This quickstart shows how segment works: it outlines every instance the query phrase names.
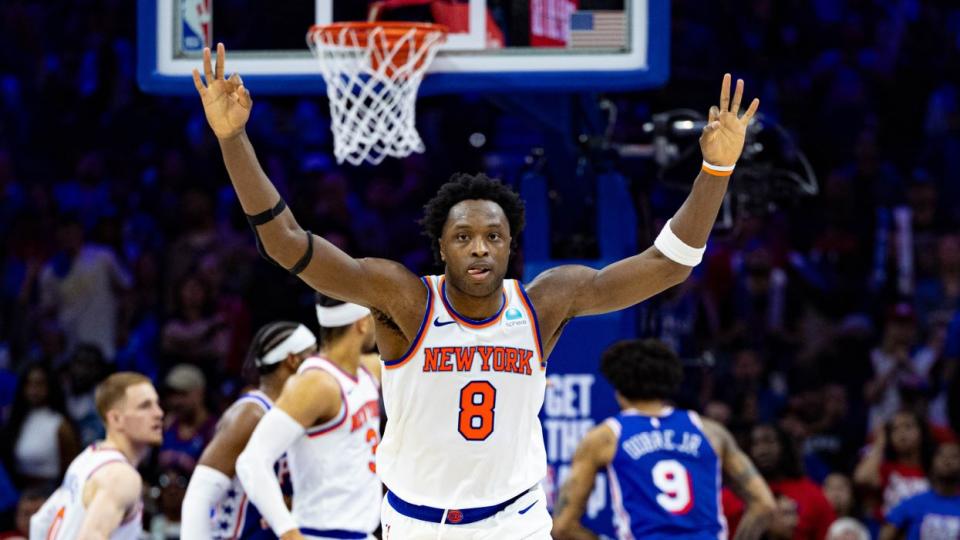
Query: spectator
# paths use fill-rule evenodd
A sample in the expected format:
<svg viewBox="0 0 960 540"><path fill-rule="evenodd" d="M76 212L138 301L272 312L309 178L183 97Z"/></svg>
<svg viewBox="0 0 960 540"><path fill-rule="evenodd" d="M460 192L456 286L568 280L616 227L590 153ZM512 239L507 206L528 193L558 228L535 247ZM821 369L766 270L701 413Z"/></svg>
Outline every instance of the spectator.
<svg viewBox="0 0 960 540"><path fill-rule="evenodd" d="M106 436L104 424L96 409L95 398L95 388L107 375L105 360L101 352L96 346L83 344L79 346L74 352L69 363L65 366L64 381L66 409L72 421L79 433L80 443L84 447Z"/></svg>
<svg viewBox="0 0 960 540"><path fill-rule="evenodd" d="M221 316L214 312L214 301L206 284L196 274L188 274L177 287L177 306L173 318L167 322L162 331L162 351L166 357L202 366L207 374L219 374L230 343L229 333Z"/></svg>
<svg viewBox="0 0 960 540"><path fill-rule="evenodd" d="M174 367L165 378L165 384L167 391L165 410L169 413L159 454L159 466L164 469L175 467L188 474L192 472L204 448L212 437L216 423L216 417L210 414L204 403L206 380L201 370L193 365L181 364Z"/></svg>
<svg viewBox="0 0 960 540"><path fill-rule="evenodd" d="M908 411L901 411L896 414L877 432L873 442L866 454L857 466L854 475L854 482L860 487L880 495L881 503L873 514L879 518L906 498L926 490L929 486L925 472L929 464L933 448L933 442L925 422L918 414Z"/></svg>
<svg viewBox="0 0 960 540"><path fill-rule="evenodd" d="M913 349L916 341L917 327L916 317L913 309L909 304L900 303L891 307L888 312L881 345L871 352L871 362L873 369L873 378L864 386L864 397L870 405L868 428L871 432L888 420L897 411L903 407L901 389L915 389L925 384L925 378L936 358L935 354L928 348L915 353Z"/></svg>
<svg viewBox="0 0 960 540"><path fill-rule="evenodd" d="M11 471L18 487L50 487L59 482L66 468L80 450L76 433L65 413L62 393L52 385L54 380L49 370L38 364L28 364L22 371L11 412L11 416L4 430L2 443L7 463L11 464Z"/></svg>
<svg viewBox="0 0 960 540"><path fill-rule="evenodd" d="M844 517L838 519L832 524L828 530L826 540L870 540L871 536L867 528L862 523L852 518Z"/></svg>
<svg viewBox="0 0 960 540"><path fill-rule="evenodd" d="M900 535L906 535L907 540L932 540L960 538L960 443L943 443L937 450L931 466L930 482L931 486L929 490L903 500L886 515L887 523L881 533L881 540L893 540Z"/></svg>
<svg viewBox="0 0 960 540"><path fill-rule="evenodd" d="M834 511L818 486L804 475L795 445L784 431L770 424L761 424L753 428L750 438L749 452L753 461L770 486L772 491L781 498L781 509L788 504L783 498L789 499L795 508L797 515L796 526L792 539L797 540L821 540L825 538L828 527L834 520Z"/></svg>
<svg viewBox="0 0 960 540"><path fill-rule="evenodd" d="M842 385L830 383L810 391L803 420L805 431L802 446L802 452L805 469L814 480L822 483L831 471L851 471L856 462L856 450L863 442L858 435L859 425L850 423L848 402L846 389Z"/></svg>
<svg viewBox="0 0 960 540"><path fill-rule="evenodd" d="M852 481L844 473L832 473L824 480L822 489L825 497L830 504L838 518L847 517L855 517L858 513L854 494Z"/></svg>
<svg viewBox="0 0 960 540"><path fill-rule="evenodd" d="M158 479L160 489L157 504L159 511L150 522L149 529L149 540L179 540L180 536L181 506L189 480L190 472L184 470L180 467L174 464L163 470Z"/></svg>
<svg viewBox="0 0 960 540"><path fill-rule="evenodd" d="M0 540L28 540L30 537L29 531L30 517L38 511L51 492L50 490L34 488L25 491L20 497L17 505L15 519L15 530L4 532L0 532Z"/></svg>
<svg viewBox="0 0 960 540"><path fill-rule="evenodd" d="M97 345L108 359L112 359L116 349L116 331L119 307L118 292L131 287L131 279L119 262L115 253L109 247L92 245L85 242L83 227L75 217L67 216L58 225L57 236L61 251L56 254L40 272L41 307L54 314L66 335L68 348L72 349L82 342Z"/></svg>

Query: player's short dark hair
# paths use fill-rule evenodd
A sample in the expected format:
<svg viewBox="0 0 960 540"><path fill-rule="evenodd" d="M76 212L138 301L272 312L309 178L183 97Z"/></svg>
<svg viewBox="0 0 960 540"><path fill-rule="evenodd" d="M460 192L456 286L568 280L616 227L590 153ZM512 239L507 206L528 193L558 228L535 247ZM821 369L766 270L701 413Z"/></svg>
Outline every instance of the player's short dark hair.
<svg viewBox="0 0 960 540"><path fill-rule="evenodd" d="M653 339L632 339L615 343L603 352L600 362L600 371L621 396L629 400L666 400L672 398L678 390L683 377L682 365L676 354L661 341Z"/></svg>
<svg viewBox="0 0 960 540"><path fill-rule="evenodd" d="M270 374L278 369L281 362L268 365L260 365L258 359L262 358L286 339L299 327L299 323L288 321L277 321L266 324L257 331L252 340L246 356L244 367L245 374L248 380L255 380L259 376Z"/></svg>
<svg viewBox="0 0 960 540"><path fill-rule="evenodd" d="M420 220L425 235L429 238L436 262L442 264L440 253L439 242L451 208L464 200L487 200L497 203L502 209L508 221L512 238L511 249L515 248L525 225L525 206L519 195L510 187L481 173L474 175L459 173L452 175L449 181L442 185L435 196L424 207L424 217Z"/></svg>
<svg viewBox="0 0 960 540"><path fill-rule="evenodd" d="M319 340L321 344L326 345L331 343L337 340L345 334L346 334L352 325L348 325L336 327L325 327L321 325L319 328ZM322 307L333 307L344 304L345 302L325 295L321 293L317 292L315 296L315 304Z"/></svg>

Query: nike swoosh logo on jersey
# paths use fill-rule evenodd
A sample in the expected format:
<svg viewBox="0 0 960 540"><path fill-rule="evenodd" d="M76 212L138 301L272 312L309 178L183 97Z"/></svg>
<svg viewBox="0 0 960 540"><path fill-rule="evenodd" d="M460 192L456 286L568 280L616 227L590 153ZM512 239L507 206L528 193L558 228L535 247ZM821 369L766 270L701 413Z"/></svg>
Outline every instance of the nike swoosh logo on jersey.
<svg viewBox="0 0 960 540"><path fill-rule="evenodd" d="M433 325L437 327L440 327L456 323L453 320L442 322L439 321L439 317L438 317L434 319Z"/></svg>
<svg viewBox="0 0 960 540"><path fill-rule="evenodd" d="M536 501L527 507L522 510L519 511L519 514L524 514L532 508L539 500L536 500Z"/></svg>

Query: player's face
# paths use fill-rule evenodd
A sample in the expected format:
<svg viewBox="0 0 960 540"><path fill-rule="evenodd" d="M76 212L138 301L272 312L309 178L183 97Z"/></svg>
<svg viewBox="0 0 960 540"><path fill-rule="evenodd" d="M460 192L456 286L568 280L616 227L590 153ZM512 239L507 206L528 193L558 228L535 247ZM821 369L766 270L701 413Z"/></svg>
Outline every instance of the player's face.
<svg viewBox="0 0 960 540"><path fill-rule="evenodd" d="M117 423L119 428L132 442L140 444L158 445L162 443L163 433L163 412L159 404L159 398L155 389L150 383L142 383L127 387L125 398L118 408Z"/></svg>
<svg viewBox="0 0 960 540"><path fill-rule="evenodd" d="M511 240L509 223L501 207L493 201L483 200L465 200L453 206L450 210L440 241L441 254L446 266L446 275L451 284L459 290L472 296L489 296L501 288L509 260Z"/></svg>
<svg viewBox="0 0 960 540"><path fill-rule="evenodd" d="M364 354L374 352L376 343L375 321L372 315L368 315L363 321L361 328L363 335L362 353Z"/></svg>

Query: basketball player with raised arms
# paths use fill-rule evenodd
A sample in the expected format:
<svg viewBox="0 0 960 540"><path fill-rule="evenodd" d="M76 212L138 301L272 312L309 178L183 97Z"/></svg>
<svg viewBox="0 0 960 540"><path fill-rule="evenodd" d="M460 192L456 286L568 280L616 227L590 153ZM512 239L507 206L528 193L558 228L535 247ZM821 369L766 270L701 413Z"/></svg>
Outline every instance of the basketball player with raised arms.
<svg viewBox="0 0 960 540"><path fill-rule="evenodd" d="M724 473L747 502L747 509L734 539L755 540L763 534L775 508L773 495L762 477L725 428L712 420L701 418L696 412L671 408L669 401L679 389L683 373L679 358L663 343L651 339L625 341L612 345L601 357L600 371L615 389L621 413L591 430L581 442L574 456L571 470L555 506L553 537L558 540L595 540L599 538L580 524L598 470L606 469L609 479L618 540L649 539L715 540L727 538L727 528L720 501L721 480Z"/></svg>
<svg viewBox="0 0 960 540"><path fill-rule="evenodd" d="M307 327L294 322L280 321L264 325L254 336L247 355L247 369L257 372L258 388L245 393L226 410L219 422L215 436L204 450L192 475L182 504L181 523L181 540L235 539L240 540L277 538L272 531L261 523L261 515L253 506L235 474L236 460L247 444L256 425L271 408L281 392L287 379L295 373L303 361L317 352L317 338ZM278 477L285 496L292 495L286 460L282 457L276 464Z"/></svg>
<svg viewBox="0 0 960 540"><path fill-rule="evenodd" d="M120 372L109 376L95 390L95 403L106 430L106 439L92 444L73 460L67 470L62 484L31 519L30 534L31 539L64 540L139 540L142 532L142 480L136 468L152 447L162 444L163 415L157 393L149 378L137 373Z"/></svg>
<svg viewBox="0 0 960 540"><path fill-rule="evenodd" d="M325 294L371 308L376 320L376 339L383 362L383 391L388 423L377 456L377 470L389 491L382 504L382 522L386 539L429 538L548 538L552 524L539 483L546 473L546 455L538 414L544 398L546 361L565 324L574 317L606 313L627 308L685 280L700 261L735 164L743 148L746 130L760 103L755 99L741 117L742 80L731 93L731 77L724 75L719 105L712 107L700 141L704 164L688 197L649 249L599 270L583 266L562 266L546 271L526 287L505 277L511 253L524 226L524 204L513 190L482 175L456 174L425 207L424 227L436 256L445 268L443 275L418 277L398 262L374 258L356 259L300 226L259 164L245 128L253 102L239 75L224 78L224 48L219 44L215 68L208 49L204 54L205 83L196 69L193 78L210 125L218 140L231 181L265 256Z"/></svg>
<svg viewBox="0 0 960 540"><path fill-rule="evenodd" d="M320 295L316 307L320 330L320 349L318 355L307 358L287 381L275 405L258 424L236 463L236 472L246 493L275 534L285 540L305 537L329 539L371 539L379 524L379 502L382 497L382 486L376 474L375 452L380 441L379 381L363 364L363 353L374 347L374 323L369 309ZM293 494L292 512L286 507L273 465L286 453Z"/></svg>

